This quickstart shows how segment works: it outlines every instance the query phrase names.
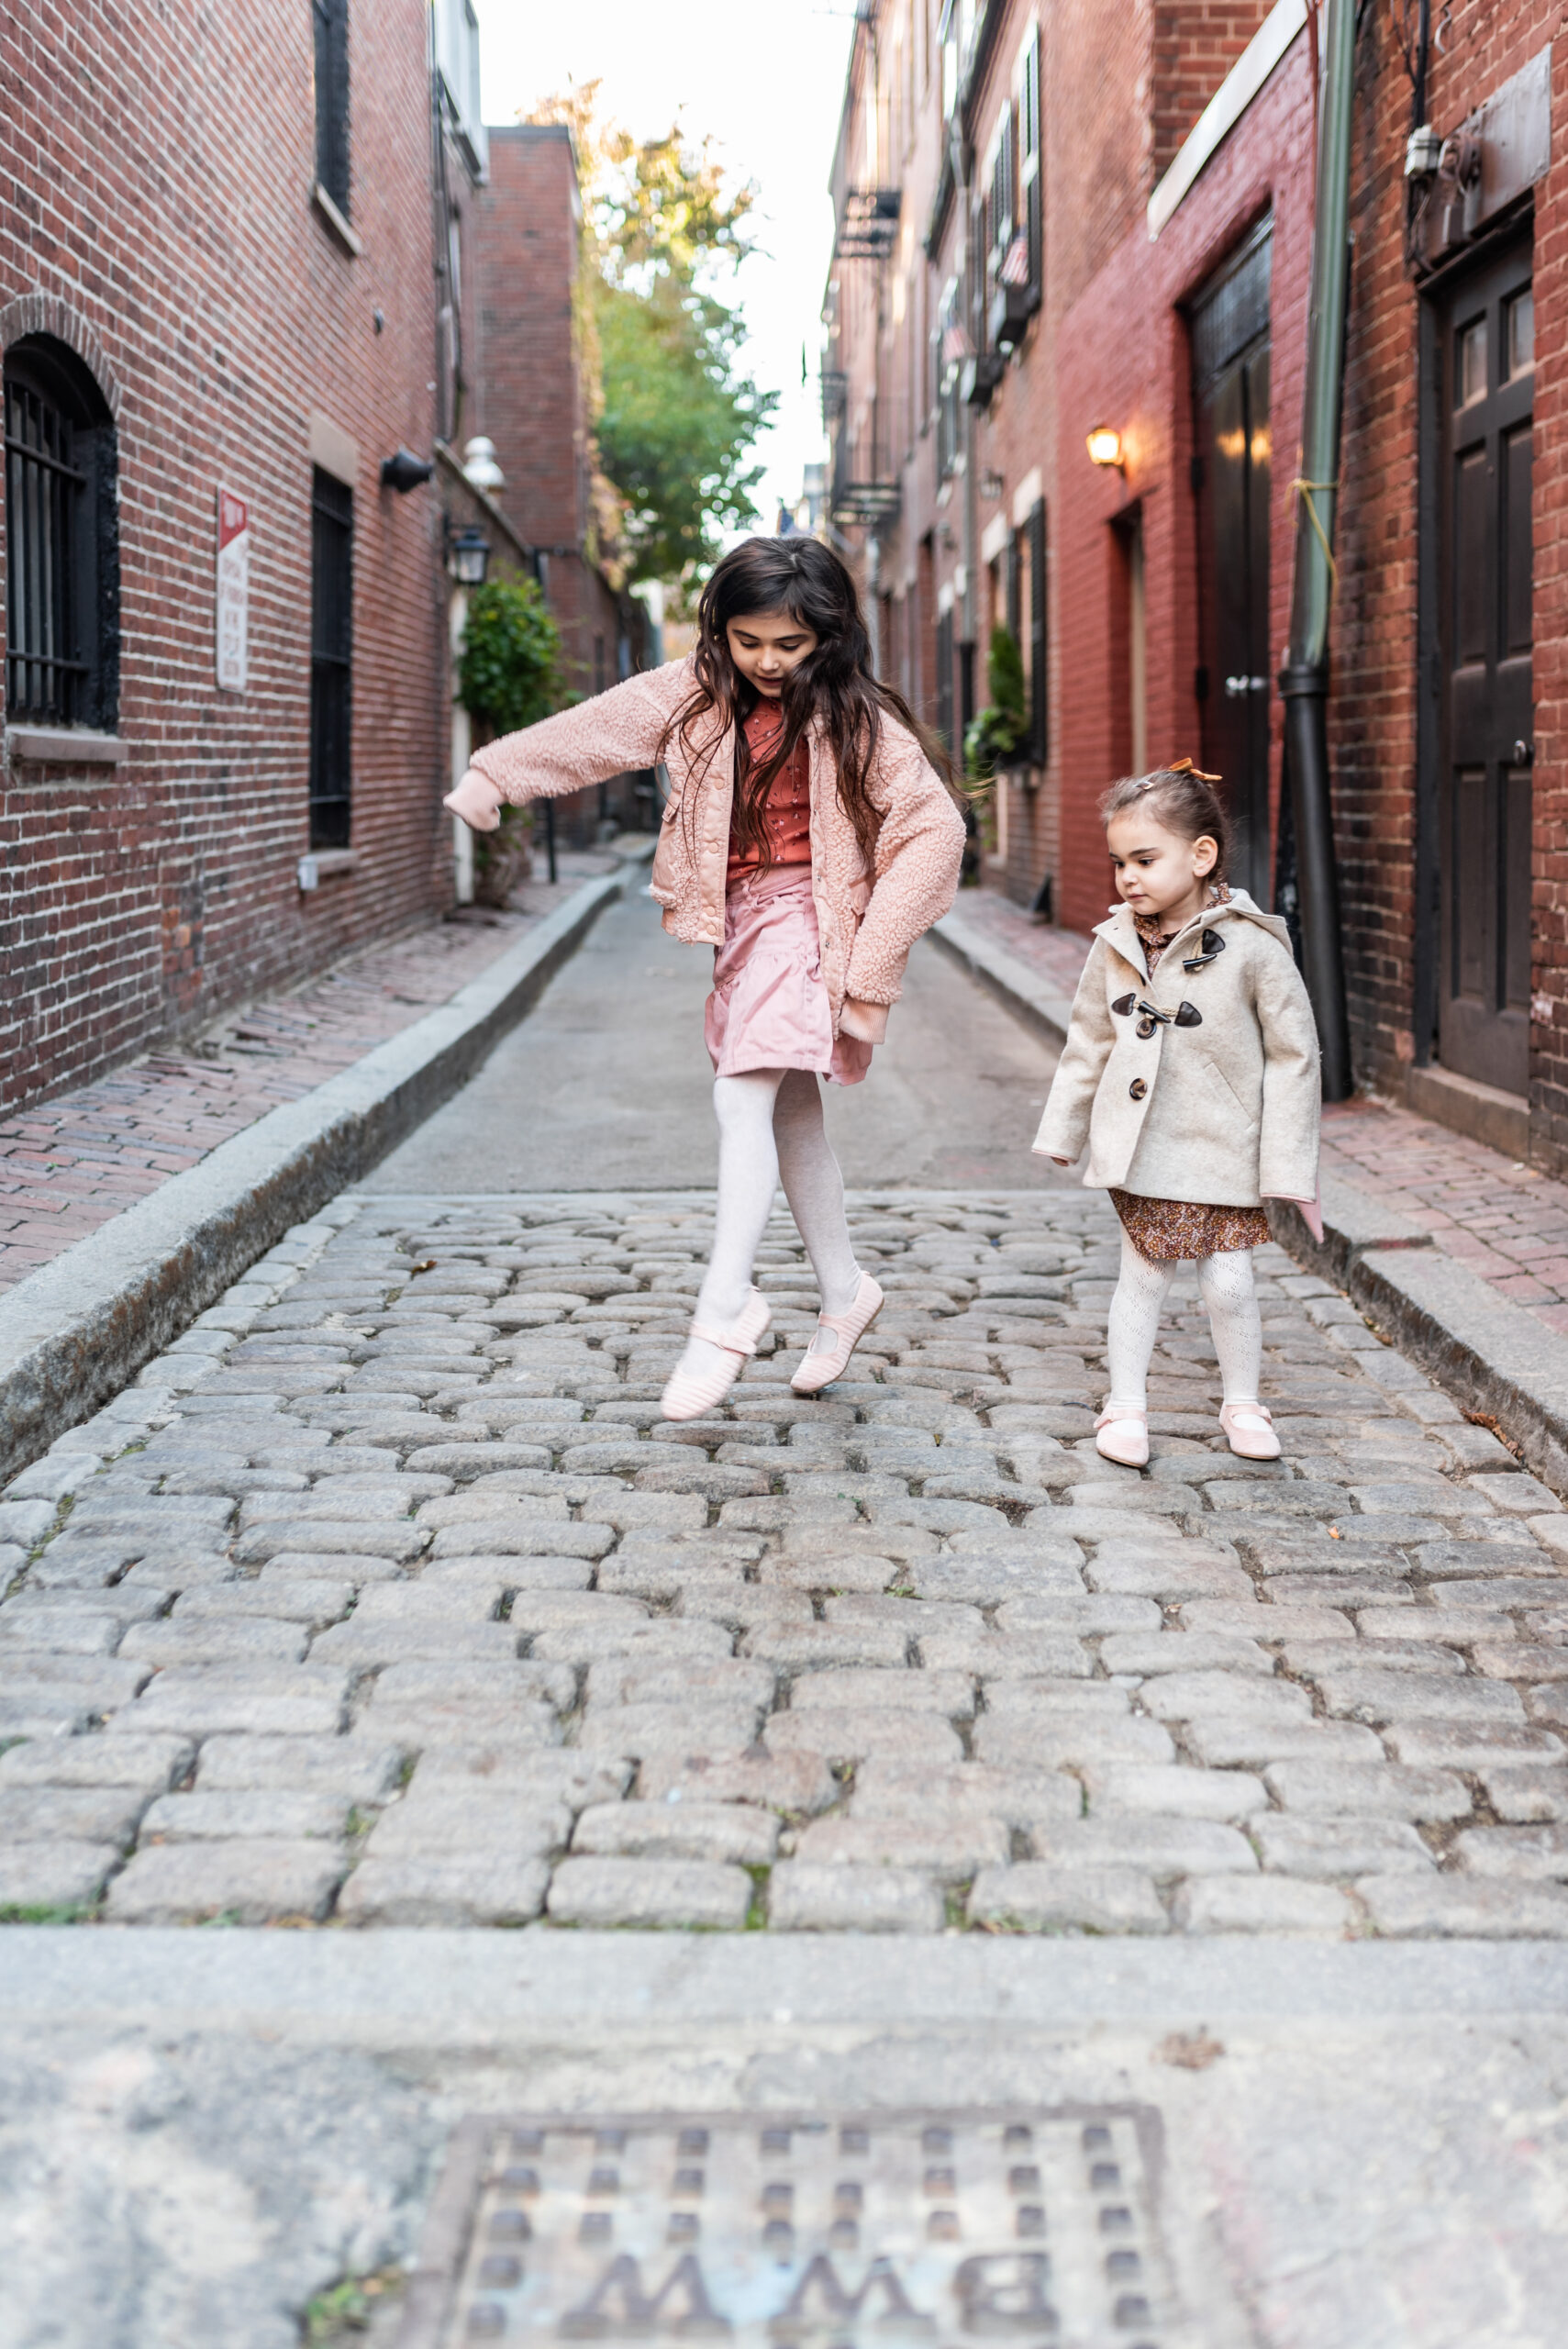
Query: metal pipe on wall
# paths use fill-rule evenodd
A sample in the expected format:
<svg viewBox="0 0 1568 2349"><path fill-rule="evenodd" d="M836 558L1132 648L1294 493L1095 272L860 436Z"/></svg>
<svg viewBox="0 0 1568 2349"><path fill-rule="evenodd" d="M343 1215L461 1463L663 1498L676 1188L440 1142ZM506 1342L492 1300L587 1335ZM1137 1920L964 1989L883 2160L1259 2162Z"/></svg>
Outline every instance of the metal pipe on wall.
<svg viewBox="0 0 1568 2349"><path fill-rule="evenodd" d="M1285 759L1295 826L1305 976L1320 1035L1324 1098L1344 1100L1352 1089L1327 732L1328 635L1335 573L1333 561L1350 252L1348 225L1357 0L1328 0L1318 164L1310 306L1289 646L1278 685L1285 705Z"/></svg>

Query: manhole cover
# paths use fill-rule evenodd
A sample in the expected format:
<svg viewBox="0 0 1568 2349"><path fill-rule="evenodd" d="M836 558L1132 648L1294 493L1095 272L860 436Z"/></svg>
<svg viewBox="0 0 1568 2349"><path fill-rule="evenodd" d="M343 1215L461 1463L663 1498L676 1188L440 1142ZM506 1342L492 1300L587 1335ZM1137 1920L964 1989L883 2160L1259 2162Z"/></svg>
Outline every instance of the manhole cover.
<svg viewBox="0 0 1568 2349"><path fill-rule="evenodd" d="M471 2119L460 2128L430 2216L398 2349L463 2349L475 2342L647 2343L723 2342L742 2349L961 2349L998 2343L1032 2349L1160 2349L1168 2289L1156 2221L1160 2118L1149 2107L1109 2107L797 2117L768 2114Z"/></svg>

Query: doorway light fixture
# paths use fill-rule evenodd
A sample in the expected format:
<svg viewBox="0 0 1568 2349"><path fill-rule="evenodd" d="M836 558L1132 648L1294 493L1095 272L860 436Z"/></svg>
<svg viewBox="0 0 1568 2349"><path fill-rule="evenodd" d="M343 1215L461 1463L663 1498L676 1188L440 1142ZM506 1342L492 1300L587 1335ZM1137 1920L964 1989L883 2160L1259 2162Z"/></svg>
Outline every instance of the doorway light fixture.
<svg viewBox="0 0 1568 2349"><path fill-rule="evenodd" d="M1123 471L1125 462L1122 438L1118 430L1106 426L1098 426L1090 430L1086 438L1087 451L1093 463L1101 469Z"/></svg>

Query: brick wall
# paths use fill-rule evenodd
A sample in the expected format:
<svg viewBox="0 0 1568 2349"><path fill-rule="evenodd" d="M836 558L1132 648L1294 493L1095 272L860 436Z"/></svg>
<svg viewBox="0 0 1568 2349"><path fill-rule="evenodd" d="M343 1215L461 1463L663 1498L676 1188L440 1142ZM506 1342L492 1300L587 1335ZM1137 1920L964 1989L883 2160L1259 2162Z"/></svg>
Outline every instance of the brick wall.
<svg viewBox="0 0 1568 2349"><path fill-rule="evenodd" d="M1268 15L1273 0L1156 0L1152 19L1151 68L1151 150L1154 177L1164 172L1224 78Z"/></svg>
<svg viewBox="0 0 1568 2349"><path fill-rule="evenodd" d="M1414 967L1419 922L1416 894L1418 661L1418 295L1405 270L1403 157L1411 93L1387 23L1369 17L1358 60L1351 225L1355 238L1345 386L1340 552L1341 588L1335 613L1330 732L1349 993L1357 1080L1398 1094L1407 1068L1430 1040L1418 1035ZM1555 359L1568 339L1568 243L1562 227L1565 170L1559 161L1534 191L1534 259L1538 363L1535 397L1533 989L1548 1014L1533 1027L1530 1095L1533 1155L1559 1172L1568 1162L1568 865L1563 855L1568 795L1563 640L1568 603L1564 560L1563 390ZM1458 7L1429 74L1429 118L1446 134L1552 37L1556 14L1539 0L1496 9ZM1554 59L1553 119L1568 103L1565 60Z"/></svg>
<svg viewBox="0 0 1568 2349"><path fill-rule="evenodd" d="M7 1103L73 1083L235 1001L325 964L364 938L415 921L448 899L439 620L432 587L434 503L424 491L401 498L377 487L378 462L400 444L428 449L434 327L425 0L358 0L351 17L351 217L363 250L350 257L316 211L310 10L242 0L216 12L189 0L130 13L85 0L65 19L39 0L16 0L0 22L0 318L14 338L47 302L57 331L84 352L117 403L122 647L119 727L130 757L120 768L9 764L0 802L8 888L0 1038ZM307 838L312 411L357 443L353 870L305 896L295 877ZM220 483L252 507L250 688L220 695L213 683L214 498Z"/></svg>

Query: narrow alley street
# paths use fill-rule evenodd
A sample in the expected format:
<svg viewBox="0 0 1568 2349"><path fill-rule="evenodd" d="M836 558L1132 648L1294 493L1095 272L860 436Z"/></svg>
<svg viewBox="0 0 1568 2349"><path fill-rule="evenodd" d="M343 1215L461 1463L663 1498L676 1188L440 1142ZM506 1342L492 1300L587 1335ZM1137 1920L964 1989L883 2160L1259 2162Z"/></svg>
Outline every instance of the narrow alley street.
<svg viewBox="0 0 1568 2349"><path fill-rule="evenodd" d="M787 1389L817 1300L782 1203L764 1257L774 1342L711 1420L670 1427L657 1409L711 1231L699 953L669 946L641 896L615 911L481 1074L357 1192L275 1250L114 1405L126 1449L82 1482L70 1439L9 1488L17 1582L0 1609L2 1715L0 1900L140 1923L337 1917L359 1924L570 1923L937 1931L946 1923L1108 1932L1568 1932L1564 1850L1568 1514L1321 1281L1263 1252L1267 1393L1286 1446L1281 1464L1238 1462L1218 1436L1213 1351L1191 1284L1156 1357L1154 1462L1144 1475L1102 1464L1090 1437L1117 1245L1109 1205L1027 1156L1047 1055L931 946L921 949L884 1066L832 1109L857 1197L853 1229L890 1301L849 1378L818 1402Z"/></svg>
<svg viewBox="0 0 1568 2349"><path fill-rule="evenodd" d="M1117 1237L1109 1205L1027 1155L1049 1053L929 944L868 1085L832 1103L859 1248L890 1300L849 1379L815 1402L786 1386L817 1301L782 1208L762 1251L774 1340L712 1419L672 1427L657 1410L712 1229L699 1019L706 956L669 947L640 895L612 912L484 1070L366 1183L291 1233L116 1400L9 1486L0 1653L0 1898L10 1920L0 2037L0 2157L16 2170L0 2243L23 2338L82 2338L143 2270L157 2337L284 2348L323 2276L374 2274L387 2343L495 2337L506 2310L509 2169L494 2171L481 2231L462 2186L508 2110L728 2112L745 2161L744 2109L1057 2107L1056 2288L1091 2340L1241 2349L1259 2293L1331 2349L1448 2341L1418 2316L1434 2229L1462 2264L1477 2339L1535 2343L1548 2277L1506 2215L1556 2159L1556 2124L1535 2123L1557 2056L1550 1943L1568 1932L1565 1516L1552 1496L1318 1279L1262 1251L1266 1384L1286 1458L1259 1468L1222 1448L1211 1341L1186 1282L1154 1362L1151 1469L1108 1469L1091 1443ZM1105 2262L1083 2140L1116 2148L1129 2243ZM252 2214L233 2240L207 2241L215 2194ZM437 2248L453 2224L478 2246L459 2277Z"/></svg>

